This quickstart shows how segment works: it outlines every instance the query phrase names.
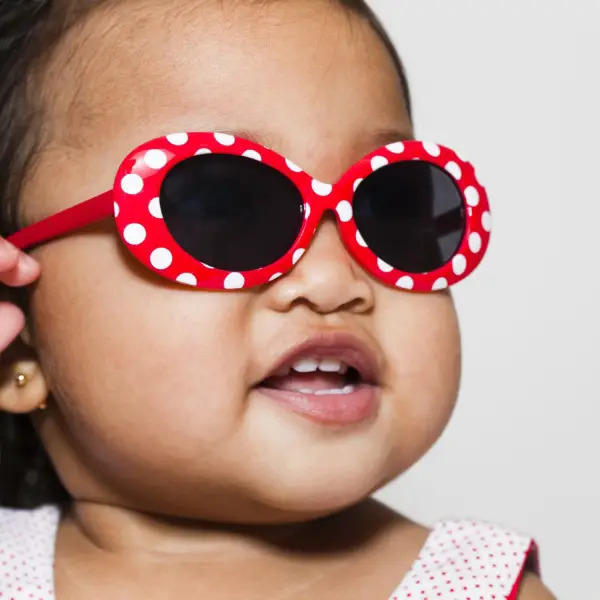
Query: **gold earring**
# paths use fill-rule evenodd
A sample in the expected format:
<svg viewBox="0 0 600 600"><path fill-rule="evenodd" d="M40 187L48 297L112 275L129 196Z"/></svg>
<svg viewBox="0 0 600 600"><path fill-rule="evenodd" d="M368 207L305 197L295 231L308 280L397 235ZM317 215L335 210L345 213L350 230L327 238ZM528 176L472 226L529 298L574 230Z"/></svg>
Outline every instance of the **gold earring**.
<svg viewBox="0 0 600 600"><path fill-rule="evenodd" d="M19 372L15 374L15 378L16 384L18 388L24 388L29 382L29 377L25 373ZM48 409L46 400L39 405L37 410L42 411Z"/></svg>
<svg viewBox="0 0 600 600"><path fill-rule="evenodd" d="M22 388L26 386L28 384L29 380L28 376L21 372L19 372L15 374L15 378L16 384L18 388Z"/></svg>

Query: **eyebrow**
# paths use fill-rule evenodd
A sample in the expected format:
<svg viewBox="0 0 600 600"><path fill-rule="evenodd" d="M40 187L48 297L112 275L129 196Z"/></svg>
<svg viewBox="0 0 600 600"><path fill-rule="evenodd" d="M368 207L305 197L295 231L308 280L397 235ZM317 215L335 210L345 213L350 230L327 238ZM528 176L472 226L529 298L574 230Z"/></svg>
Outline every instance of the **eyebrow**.
<svg viewBox="0 0 600 600"><path fill-rule="evenodd" d="M382 146L401 141L414 140L414 133L410 129L386 128L378 129L367 131L357 135L352 143L353 146L368 148L370 149L365 154ZM271 149L275 146L267 135L248 130L240 129L222 129L223 133L227 133L247 140Z"/></svg>
<svg viewBox="0 0 600 600"><path fill-rule="evenodd" d="M375 132L368 132L362 137L363 141L372 142L376 147L389 144L394 142L403 141L414 140L414 134L411 130L390 128L388 129L383 129L375 130Z"/></svg>

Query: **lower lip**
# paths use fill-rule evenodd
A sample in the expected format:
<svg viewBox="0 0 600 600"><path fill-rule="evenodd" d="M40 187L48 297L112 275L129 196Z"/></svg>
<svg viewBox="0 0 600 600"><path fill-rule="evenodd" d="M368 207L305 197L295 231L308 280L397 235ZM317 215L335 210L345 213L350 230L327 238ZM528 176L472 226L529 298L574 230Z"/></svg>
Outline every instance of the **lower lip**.
<svg viewBox="0 0 600 600"><path fill-rule="evenodd" d="M263 387L256 388L257 391L295 413L322 424L343 426L361 423L371 419L376 415L379 405L379 388L368 385L360 385L354 392L343 395L324 395L320 396Z"/></svg>

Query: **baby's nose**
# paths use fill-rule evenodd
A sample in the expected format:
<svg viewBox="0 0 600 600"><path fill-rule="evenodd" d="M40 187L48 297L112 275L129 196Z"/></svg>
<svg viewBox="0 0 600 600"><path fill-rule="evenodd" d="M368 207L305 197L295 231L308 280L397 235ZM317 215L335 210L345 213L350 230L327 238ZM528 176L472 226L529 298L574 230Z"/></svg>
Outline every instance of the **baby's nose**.
<svg viewBox="0 0 600 600"><path fill-rule="evenodd" d="M282 280L280 289L290 302L296 301L302 298L318 312L327 313L343 309L357 311L369 310L373 302L373 290L368 274L354 260L345 246L340 236L335 215L332 211L328 210L324 215L312 242L305 253L286 278Z"/></svg>

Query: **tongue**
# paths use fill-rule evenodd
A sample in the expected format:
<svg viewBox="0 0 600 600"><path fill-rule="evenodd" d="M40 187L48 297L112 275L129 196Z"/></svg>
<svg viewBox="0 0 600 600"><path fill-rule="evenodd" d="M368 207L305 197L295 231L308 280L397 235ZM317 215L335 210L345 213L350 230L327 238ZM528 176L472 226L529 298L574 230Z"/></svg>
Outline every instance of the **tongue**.
<svg viewBox="0 0 600 600"><path fill-rule="evenodd" d="M283 377L274 377L267 380L263 383L263 386L274 389L289 391L309 390L313 392L321 390L328 390L342 388L346 385L346 380L344 376L339 374L317 372L304 374L292 372L288 375Z"/></svg>

